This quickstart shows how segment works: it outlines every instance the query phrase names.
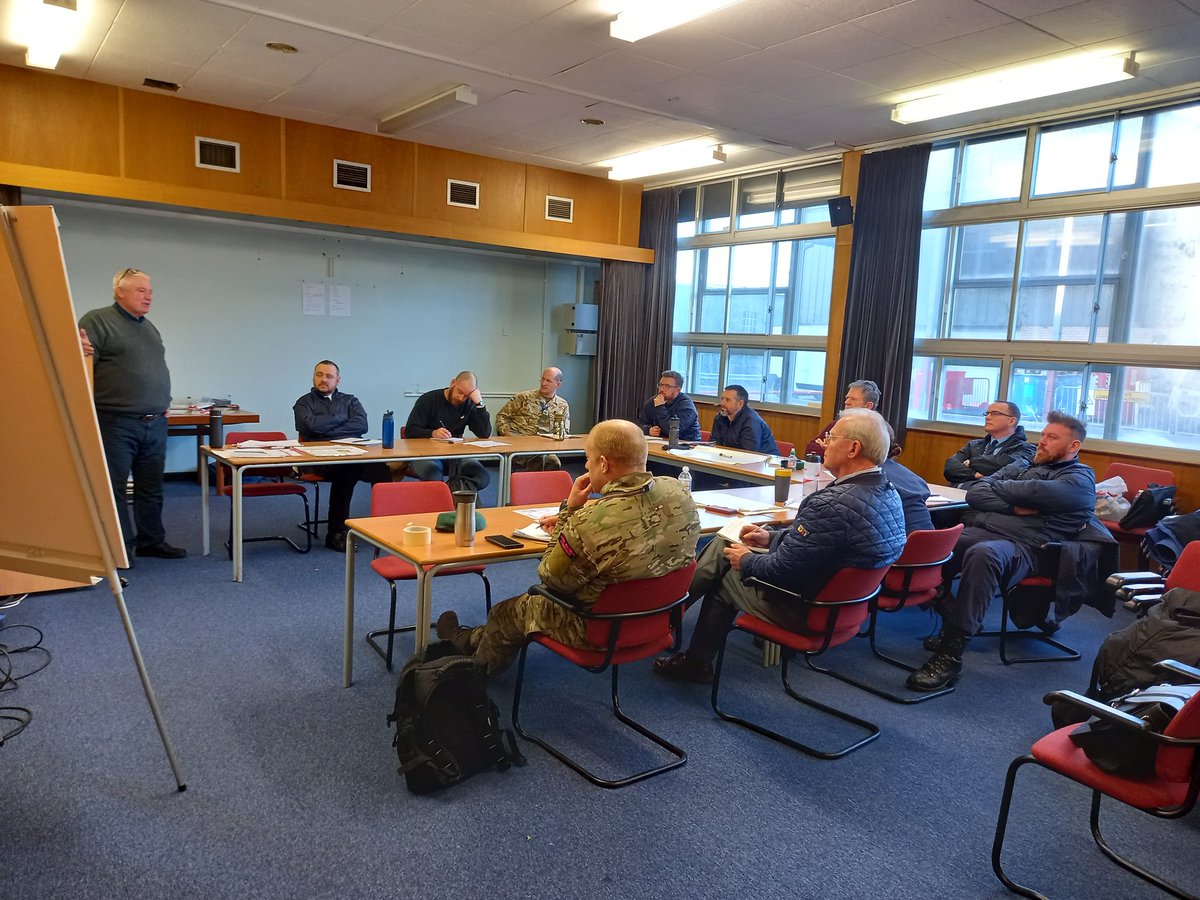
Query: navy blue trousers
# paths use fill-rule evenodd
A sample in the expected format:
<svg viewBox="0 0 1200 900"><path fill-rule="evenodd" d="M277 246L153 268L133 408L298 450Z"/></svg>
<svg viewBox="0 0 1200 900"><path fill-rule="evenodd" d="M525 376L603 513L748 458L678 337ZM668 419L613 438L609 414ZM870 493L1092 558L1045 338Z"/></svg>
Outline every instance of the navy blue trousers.
<svg viewBox="0 0 1200 900"><path fill-rule="evenodd" d="M98 412L97 416L124 542L127 547L149 547L165 542L165 531L162 519L163 497L163 481L168 431L166 416L160 413L147 422L138 416ZM131 521L126 485L131 473L134 486Z"/></svg>

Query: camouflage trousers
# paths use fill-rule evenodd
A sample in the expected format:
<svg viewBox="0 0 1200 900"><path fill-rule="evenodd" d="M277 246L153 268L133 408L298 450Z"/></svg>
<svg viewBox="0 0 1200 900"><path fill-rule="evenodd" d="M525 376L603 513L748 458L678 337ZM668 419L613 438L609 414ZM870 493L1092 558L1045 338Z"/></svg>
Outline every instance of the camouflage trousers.
<svg viewBox="0 0 1200 900"><path fill-rule="evenodd" d="M493 607L486 623L473 629L469 637L469 644L475 656L486 663L488 674L493 676L502 672L516 659L527 635L535 633L545 634L565 644L580 647L586 647L586 625L584 620L543 597L526 593L506 600Z"/></svg>
<svg viewBox="0 0 1200 900"><path fill-rule="evenodd" d="M512 469L520 471L554 471L563 468L560 459L553 453L539 456L517 457L512 460Z"/></svg>

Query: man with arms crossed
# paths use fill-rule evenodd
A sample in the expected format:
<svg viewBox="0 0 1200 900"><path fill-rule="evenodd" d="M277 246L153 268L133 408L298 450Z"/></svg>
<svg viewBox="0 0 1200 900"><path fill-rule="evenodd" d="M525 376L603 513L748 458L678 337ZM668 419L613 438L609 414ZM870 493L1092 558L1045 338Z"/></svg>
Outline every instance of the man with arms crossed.
<svg viewBox="0 0 1200 900"><path fill-rule="evenodd" d="M339 438L364 436L369 428L366 410L356 397L339 391L340 369L333 361L325 359L314 367L312 389L296 401L293 408L296 428L301 441L329 441ZM325 465L310 469L331 483L328 512L328 525L325 542L327 548L340 552L345 552L347 527L345 523L348 516L355 486L361 480L372 484L391 480L391 473L383 463Z"/></svg>
<svg viewBox="0 0 1200 900"><path fill-rule="evenodd" d="M516 393L497 413L495 424L497 435L551 435L558 438L560 427L563 435L570 434L570 412L568 402L557 395L562 382L562 371L556 367L547 367L542 373L539 389ZM529 470L556 470L561 468L561 463L557 455L549 454L542 456L519 457L513 460L514 468Z"/></svg>
<svg viewBox="0 0 1200 900"><path fill-rule="evenodd" d="M492 426L490 415L483 403L475 374L470 371L461 371L453 380L448 388L431 390L419 397L409 415L405 429L405 438L433 438L437 439L462 438L467 427L479 438L490 438ZM480 461L469 459L412 461L409 465L409 473L423 481L436 481L445 478L452 490L482 491L490 482L490 476Z"/></svg>
<svg viewBox="0 0 1200 900"><path fill-rule="evenodd" d="M879 568L896 561L905 545L906 535L900 497L880 469L891 447L884 421L876 412L864 410L861 414L838 419L829 436L825 464L836 477L830 485L804 498L793 525L773 530L747 524L737 544L714 538L701 554L690 590L692 598L703 596L703 603L687 652L657 658L654 673L673 680L712 683L712 660L740 610L785 628L800 628L807 620L807 610L765 590L745 583L752 576L809 598L815 597L837 571L844 567ZM755 555L750 547L764 548L768 552Z"/></svg>
<svg viewBox="0 0 1200 900"><path fill-rule="evenodd" d="M934 652L924 665L908 677L908 686L914 690L933 691L957 682L963 672L963 650L967 641L977 632L988 605L1005 589L1032 573L1036 566L1036 553L1042 542L1073 540L1095 514L1095 480L1093 470L1077 460L1087 429L1079 419L1058 411L1049 412L1031 467L1019 459L991 475L975 480L967 490L966 502L978 514L957 540L953 559L943 566L944 583L949 586L956 575L962 573L957 596L948 596L940 603L943 622L940 635L926 640L926 648Z"/></svg>
<svg viewBox="0 0 1200 900"><path fill-rule="evenodd" d="M162 518L164 473L168 427L165 413L171 401L170 376L165 360L165 350L159 331L146 317L151 307L153 294L150 277L139 269L127 268L116 273L113 280L114 305L87 312L80 321L80 337L85 355L94 355L94 401L124 542L138 557L185 558L186 550L167 544ZM126 484L131 472L134 484L132 523L126 497Z"/></svg>
<svg viewBox="0 0 1200 900"><path fill-rule="evenodd" d="M742 385L732 384L724 388L719 405L719 411L714 419L711 435L714 444L755 452L779 455L779 449L768 425L757 412L748 405L748 393Z"/></svg>
<svg viewBox="0 0 1200 900"><path fill-rule="evenodd" d="M694 558L699 529L698 515L690 496L674 478L655 477L646 470L646 442L634 423L611 419L594 427L586 440L586 473L577 478L559 516L542 521L553 536L538 568L539 581L555 593L574 596L585 609L593 606L607 585L667 574L687 565ZM525 593L494 606L485 625L474 628L460 628L455 612L444 612L437 622L438 637L453 640L460 650L486 661L489 675L499 674L516 658L528 633L543 633L571 646L586 647L587 621L542 597ZM588 499L591 493L600 493L599 499Z"/></svg>
<svg viewBox="0 0 1200 900"><path fill-rule="evenodd" d="M977 479L992 474L1015 462L1022 461L1027 466L1034 457L1035 447L1027 441L1024 429L1019 425L1020 409L1016 404L1006 401L997 401L990 404L984 415L984 425L985 437L971 441L946 461L944 468L944 477L948 483L965 489Z"/></svg>

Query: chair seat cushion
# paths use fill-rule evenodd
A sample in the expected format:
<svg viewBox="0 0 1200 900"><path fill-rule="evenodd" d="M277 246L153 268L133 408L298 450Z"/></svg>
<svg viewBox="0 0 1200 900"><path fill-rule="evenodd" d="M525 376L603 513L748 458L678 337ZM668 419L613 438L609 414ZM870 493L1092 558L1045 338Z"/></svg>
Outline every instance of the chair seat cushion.
<svg viewBox="0 0 1200 900"><path fill-rule="evenodd" d="M1139 539L1145 536L1149 527L1131 528L1127 529L1122 527L1116 522L1108 520L1101 520L1102 524L1117 538L1134 539Z"/></svg>
<svg viewBox="0 0 1200 900"><path fill-rule="evenodd" d="M824 644L824 632L810 634L798 633L764 621L748 614L742 613L735 620L734 627L758 636L798 652L803 652L819 650ZM858 615L844 616L835 628L830 643L831 647L846 642L857 634L863 617ZM866 604L860 604L858 609L866 610Z"/></svg>
<svg viewBox="0 0 1200 900"><path fill-rule="evenodd" d="M307 490L304 485L293 482L253 482L243 484L242 493L244 497L307 495ZM227 486L221 490L223 495L232 496L232 486Z"/></svg>
<svg viewBox="0 0 1200 900"><path fill-rule="evenodd" d="M1139 809L1169 808L1181 805L1186 798L1188 784L1166 781L1160 778L1137 780L1107 774L1099 769L1089 760L1084 752L1071 741L1070 735L1079 725L1069 725L1045 736L1035 743L1031 750L1032 755L1051 769L1077 782Z"/></svg>
<svg viewBox="0 0 1200 900"><path fill-rule="evenodd" d="M385 556L371 561L371 568L379 575L388 581L403 580L413 580L416 576L416 571L413 565L406 560L393 556ZM436 576L466 574L474 574L483 575L486 569L485 565L473 565L448 569L444 569L438 572ZM426 572L431 567L425 566Z"/></svg>
<svg viewBox="0 0 1200 900"><path fill-rule="evenodd" d="M537 634L531 639L580 667L594 667L603 665L607 652L602 648L581 648L568 645L544 634ZM659 635L656 639L643 643L618 647L613 655L612 663L618 665L648 658L672 646L674 642L673 635L668 631Z"/></svg>

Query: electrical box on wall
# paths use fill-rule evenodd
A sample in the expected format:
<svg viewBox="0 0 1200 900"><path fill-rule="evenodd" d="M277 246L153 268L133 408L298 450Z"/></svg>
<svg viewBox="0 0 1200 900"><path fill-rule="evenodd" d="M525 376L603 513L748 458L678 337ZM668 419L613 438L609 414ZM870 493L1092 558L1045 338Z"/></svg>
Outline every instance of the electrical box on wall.
<svg viewBox="0 0 1200 900"><path fill-rule="evenodd" d="M570 331L594 332L598 330L598 305L592 304L574 304L570 306L571 314L571 320L567 327Z"/></svg>
<svg viewBox="0 0 1200 900"><path fill-rule="evenodd" d="M585 356L595 356L597 351L597 336L595 332L587 332L567 331L562 334L560 340L560 352L566 355Z"/></svg>

